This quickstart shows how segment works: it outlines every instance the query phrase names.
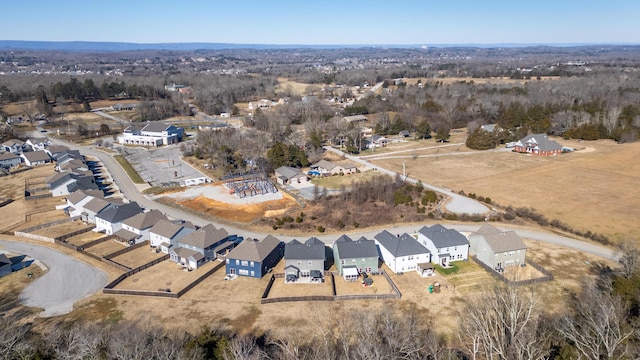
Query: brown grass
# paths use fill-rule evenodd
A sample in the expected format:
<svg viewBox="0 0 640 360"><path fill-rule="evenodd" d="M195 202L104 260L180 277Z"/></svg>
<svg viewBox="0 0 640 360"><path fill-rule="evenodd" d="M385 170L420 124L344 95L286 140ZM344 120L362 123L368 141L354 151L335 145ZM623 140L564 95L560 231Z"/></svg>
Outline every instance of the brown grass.
<svg viewBox="0 0 640 360"><path fill-rule="evenodd" d="M101 257L115 252L124 249L125 245L115 240L108 240L98 244L85 249L85 251Z"/></svg>
<svg viewBox="0 0 640 360"><path fill-rule="evenodd" d="M587 146L594 151L585 150L550 158L537 157L507 152L478 152L472 155L431 157L406 160L407 171L412 176L434 185L484 196L501 205L523 206L535 208L549 219L558 219L579 230L603 233L617 240L633 238L640 243L640 231L637 226L637 220L640 216L640 165L635 159L640 151L640 143L618 144L607 140L585 143L560 140L563 145L583 148ZM402 159L374 160L379 166L402 172Z"/></svg>
<svg viewBox="0 0 640 360"><path fill-rule="evenodd" d="M133 275L127 278L115 287L119 289L144 290L151 291L156 291L160 289L170 288L174 293L184 288L206 272L218 265L217 261L208 262L194 271L184 271L182 266L170 260L166 260Z"/></svg>
<svg viewBox="0 0 640 360"><path fill-rule="evenodd" d="M166 254L160 253L156 253L154 248L153 252L148 246L142 246L110 259L118 263L131 268L135 268L143 265L161 257Z"/></svg>

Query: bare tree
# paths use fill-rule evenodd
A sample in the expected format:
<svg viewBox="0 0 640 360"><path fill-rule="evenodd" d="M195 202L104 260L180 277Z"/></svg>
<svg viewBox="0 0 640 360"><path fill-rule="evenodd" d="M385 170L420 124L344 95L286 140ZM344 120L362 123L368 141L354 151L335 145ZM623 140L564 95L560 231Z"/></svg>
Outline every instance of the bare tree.
<svg viewBox="0 0 640 360"><path fill-rule="evenodd" d="M230 339L223 355L224 360L244 360L263 359L265 356L264 352L258 347L255 337L248 335L240 336L240 335Z"/></svg>
<svg viewBox="0 0 640 360"><path fill-rule="evenodd" d="M630 340L632 336L637 335L637 331L629 325L629 313L620 297L612 293L609 287L600 288L592 281L586 280L581 292L575 299L572 305L573 313L566 314L559 321L557 329L577 350L580 359L626 359L631 353Z"/></svg>
<svg viewBox="0 0 640 360"><path fill-rule="evenodd" d="M512 360L517 359L543 359L548 353L548 332L539 331L541 323L541 315L537 308L538 298L532 291L514 286L496 286L490 293L470 304L465 314L461 314L460 336L463 343L474 359L480 356L490 359Z"/></svg>

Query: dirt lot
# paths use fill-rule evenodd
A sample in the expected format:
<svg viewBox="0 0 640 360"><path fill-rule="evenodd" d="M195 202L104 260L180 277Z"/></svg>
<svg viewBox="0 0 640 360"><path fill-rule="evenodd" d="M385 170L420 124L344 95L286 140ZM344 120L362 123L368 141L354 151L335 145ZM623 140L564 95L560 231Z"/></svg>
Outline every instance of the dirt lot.
<svg viewBox="0 0 640 360"><path fill-rule="evenodd" d="M156 253L155 250L150 250L150 247L142 246L134 249L111 259L116 262L132 269L143 265L152 261L165 255L166 254L160 253Z"/></svg>
<svg viewBox="0 0 640 360"><path fill-rule="evenodd" d="M525 206L535 208L550 219L558 219L579 230L603 233L618 241L633 238L640 244L640 230L636 224L640 214L640 163L635 159L640 151L640 143L620 144L607 140L584 142L559 140L560 144L583 150L550 158L537 157L507 152L481 152L460 156L437 156L405 160L407 171L410 175L435 185L492 198L495 203L517 207ZM402 159L374 160L378 165L402 172Z"/></svg>

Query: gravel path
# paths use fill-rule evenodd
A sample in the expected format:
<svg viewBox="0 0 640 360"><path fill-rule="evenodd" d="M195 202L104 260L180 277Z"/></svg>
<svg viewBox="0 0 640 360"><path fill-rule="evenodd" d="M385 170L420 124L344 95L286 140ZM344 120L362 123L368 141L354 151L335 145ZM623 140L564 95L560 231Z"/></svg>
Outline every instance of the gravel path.
<svg viewBox="0 0 640 360"><path fill-rule="evenodd" d="M26 287L19 296L20 301L26 306L44 308L44 311L40 315L44 317L48 317L66 314L72 311L74 303L97 292L106 285L108 278L106 274L100 270L82 262L70 256L53 249L38 245L4 240L0 240L0 245L3 249L13 253L27 255L44 263L50 269L45 274Z"/></svg>

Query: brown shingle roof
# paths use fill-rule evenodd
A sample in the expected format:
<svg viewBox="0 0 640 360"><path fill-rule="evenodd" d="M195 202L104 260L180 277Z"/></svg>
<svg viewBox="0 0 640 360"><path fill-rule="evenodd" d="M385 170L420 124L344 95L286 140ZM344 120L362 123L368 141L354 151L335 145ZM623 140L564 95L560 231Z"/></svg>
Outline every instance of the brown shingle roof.
<svg viewBox="0 0 640 360"><path fill-rule="evenodd" d="M154 209L148 212L144 213L137 214L123 221L123 224L127 225L140 230L149 228L153 226L161 220L168 220L166 216L159 211Z"/></svg>
<svg viewBox="0 0 640 360"><path fill-rule="evenodd" d="M150 233L151 232L170 239L174 237L182 228L195 228L195 226L189 222L177 222L166 220L160 220L150 229Z"/></svg>
<svg viewBox="0 0 640 360"><path fill-rule="evenodd" d="M228 232L224 228L217 229L212 224L208 224L198 230L191 233L180 239L180 243L191 245L198 248L204 249L208 248L218 242L222 240L228 236Z"/></svg>

